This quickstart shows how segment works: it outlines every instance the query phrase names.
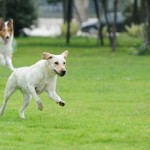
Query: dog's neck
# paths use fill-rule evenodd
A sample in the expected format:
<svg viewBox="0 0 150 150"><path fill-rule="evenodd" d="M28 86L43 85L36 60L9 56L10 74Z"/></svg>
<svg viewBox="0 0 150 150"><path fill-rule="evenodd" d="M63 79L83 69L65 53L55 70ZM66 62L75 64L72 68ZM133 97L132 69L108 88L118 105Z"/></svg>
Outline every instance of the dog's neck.
<svg viewBox="0 0 150 150"><path fill-rule="evenodd" d="M45 75L49 77L47 78L51 77L52 79L52 77L56 78L57 76L57 75L48 65L48 64L47 60L43 60L44 62L44 72L47 74Z"/></svg>

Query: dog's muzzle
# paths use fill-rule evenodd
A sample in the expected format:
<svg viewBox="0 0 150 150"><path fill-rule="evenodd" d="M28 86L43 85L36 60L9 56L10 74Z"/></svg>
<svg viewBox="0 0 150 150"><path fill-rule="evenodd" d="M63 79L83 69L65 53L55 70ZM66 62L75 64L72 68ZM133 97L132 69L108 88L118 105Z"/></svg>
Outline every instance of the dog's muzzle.
<svg viewBox="0 0 150 150"><path fill-rule="evenodd" d="M62 70L59 72L57 72L54 68L54 72L60 76L64 76L66 74L66 70Z"/></svg>
<svg viewBox="0 0 150 150"><path fill-rule="evenodd" d="M66 74L66 70L62 70L61 72L61 76L64 76Z"/></svg>

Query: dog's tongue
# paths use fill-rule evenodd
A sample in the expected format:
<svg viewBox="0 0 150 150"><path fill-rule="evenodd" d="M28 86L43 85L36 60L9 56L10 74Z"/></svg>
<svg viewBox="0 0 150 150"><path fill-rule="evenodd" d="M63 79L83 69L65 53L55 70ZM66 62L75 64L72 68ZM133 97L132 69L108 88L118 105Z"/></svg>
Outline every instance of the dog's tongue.
<svg viewBox="0 0 150 150"><path fill-rule="evenodd" d="M5 37L3 37L3 43L6 44L7 42L7 38Z"/></svg>

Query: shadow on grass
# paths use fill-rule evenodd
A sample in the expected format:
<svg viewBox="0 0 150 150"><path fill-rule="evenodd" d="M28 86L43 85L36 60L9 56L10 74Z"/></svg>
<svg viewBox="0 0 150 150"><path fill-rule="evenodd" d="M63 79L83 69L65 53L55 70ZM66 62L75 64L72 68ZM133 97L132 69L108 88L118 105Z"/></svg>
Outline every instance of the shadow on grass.
<svg viewBox="0 0 150 150"><path fill-rule="evenodd" d="M17 39L19 46L26 47L28 46L33 47L37 46L41 47L39 46L50 47L62 47L79 48L94 48L103 47L99 44L97 44L97 39L90 38L86 38L72 37L70 41L70 44L67 44L64 37L52 38L48 38L34 37L30 38L32 37L26 37L22 38L19 38ZM106 41L104 47L108 47L109 45L109 44L106 39Z"/></svg>
<svg viewBox="0 0 150 150"><path fill-rule="evenodd" d="M104 46L103 46L99 43L98 42L96 38L78 37L72 37L70 40L70 44L67 44L65 38L66 37L57 37L53 38L45 37L22 37L17 39L18 45L21 47L45 47L66 48L83 48L87 49L96 48L109 48L111 49L108 38L106 36L104 39ZM141 40L129 37L128 38L126 37L124 38L121 37L117 38L117 49L122 48L124 48L139 47L141 43Z"/></svg>

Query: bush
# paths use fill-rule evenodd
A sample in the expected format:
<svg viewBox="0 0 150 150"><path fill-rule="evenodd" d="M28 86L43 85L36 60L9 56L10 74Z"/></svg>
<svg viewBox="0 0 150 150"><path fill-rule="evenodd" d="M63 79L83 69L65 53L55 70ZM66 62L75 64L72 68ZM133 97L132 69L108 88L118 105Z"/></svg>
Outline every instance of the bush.
<svg viewBox="0 0 150 150"><path fill-rule="evenodd" d="M77 31L78 31L78 27L79 27L78 23L72 22L71 21L70 27L70 31L71 35L76 35ZM67 30L67 23L65 23L61 25L61 35L66 36Z"/></svg>
<svg viewBox="0 0 150 150"><path fill-rule="evenodd" d="M132 22L131 26L127 26L126 24L125 28L128 34L133 37L139 37L143 36L143 25L137 25L133 23Z"/></svg>
<svg viewBox="0 0 150 150"><path fill-rule="evenodd" d="M140 47L140 48L137 49L137 54L140 55L149 55L150 53L150 43L149 30L149 26L147 22L143 27L143 29L144 41Z"/></svg>
<svg viewBox="0 0 150 150"><path fill-rule="evenodd" d="M137 55L145 55L150 54L150 45L146 45L145 43L141 45L139 49L137 49Z"/></svg>

